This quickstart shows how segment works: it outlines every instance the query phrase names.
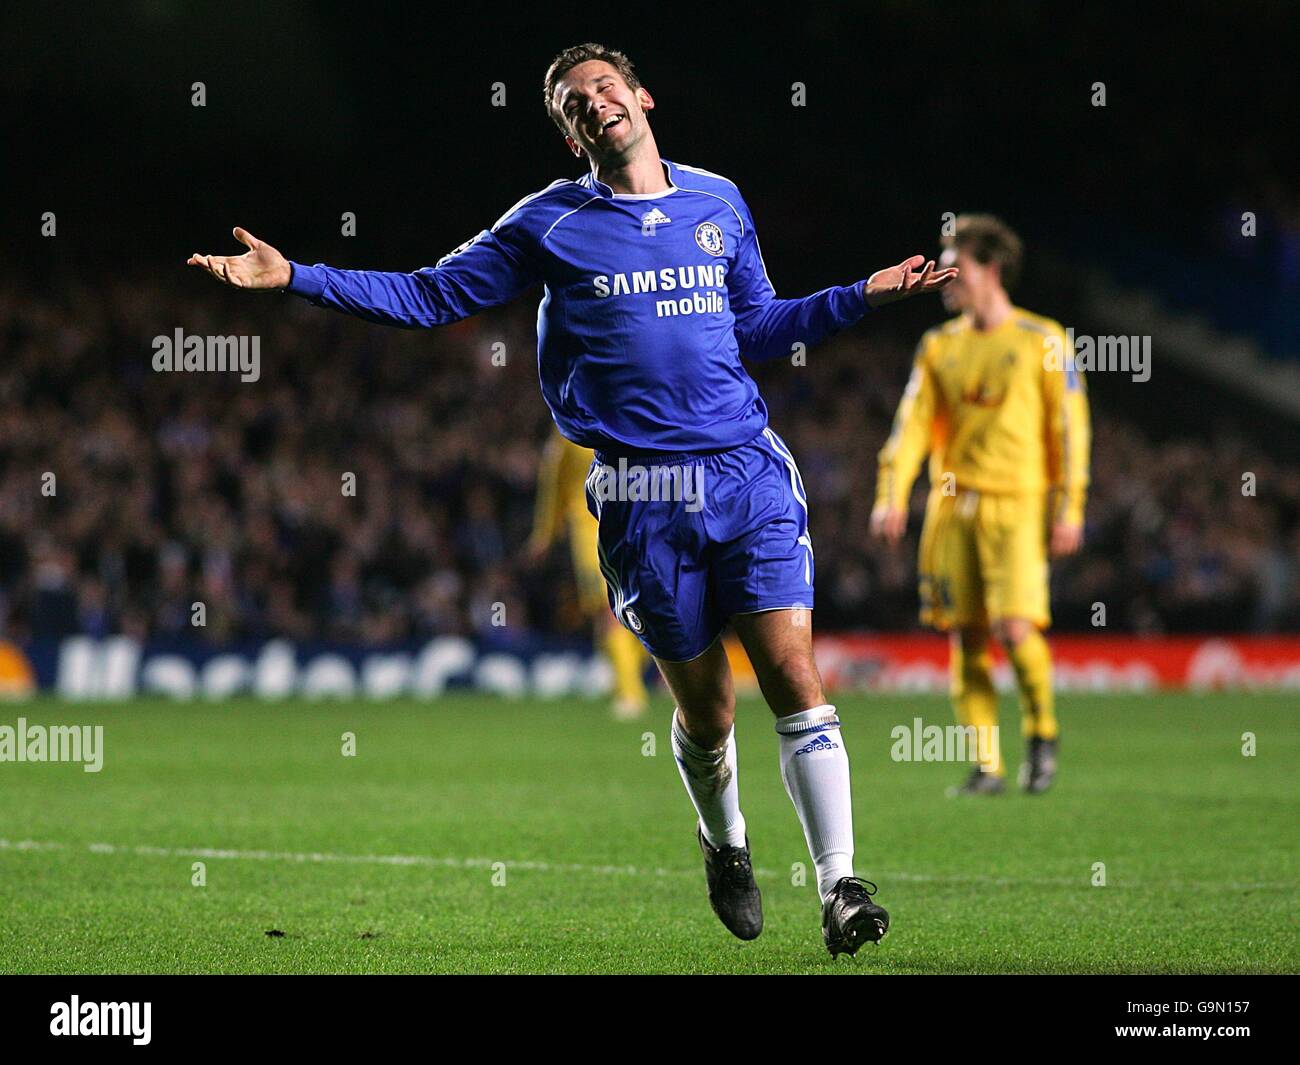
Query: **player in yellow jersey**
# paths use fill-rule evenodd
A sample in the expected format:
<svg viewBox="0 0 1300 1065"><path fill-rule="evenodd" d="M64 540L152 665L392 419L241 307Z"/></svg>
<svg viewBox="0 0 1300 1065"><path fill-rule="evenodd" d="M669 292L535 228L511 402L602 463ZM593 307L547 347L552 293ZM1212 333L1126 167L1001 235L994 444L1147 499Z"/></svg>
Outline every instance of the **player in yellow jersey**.
<svg viewBox="0 0 1300 1065"><path fill-rule="evenodd" d="M1049 648L1041 632L1049 626L1048 559L1072 554L1081 546L1090 449L1089 413L1083 379L1074 368L1066 334L1059 323L1014 306L1006 291L1016 283L1022 259L1022 242L1006 225L991 216L963 215L944 239L941 265L958 265L961 275L942 291L945 307L961 315L925 333L918 347L911 375L890 436L879 457L879 478L870 529L892 545L904 535L911 487L928 454L930 485L918 562L922 622L951 634L951 694L960 724L986 728L998 724L997 699L991 675L990 640L996 638L1008 654L1019 688L1026 755L1018 780L1027 793L1045 792L1055 776L1058 736ZM1001 753L996 745L955 794L1000 794L1005 787Z"/></svg>
<svg viewBox="0 0 1300 1065"><path fill-rule="evenodd" d="M532 561L543 556L563 531L567 531L581 607L593 623L596 639L614 669L614 714L621 719L640 717L649 701L642 674L648 657L634 634L619 624L610 610L606 585L599 566L597 551L598 524L588 511L584 485L595 453L572 443L555 431L546 445L539 475L534 525L526 551Z"/></svg>

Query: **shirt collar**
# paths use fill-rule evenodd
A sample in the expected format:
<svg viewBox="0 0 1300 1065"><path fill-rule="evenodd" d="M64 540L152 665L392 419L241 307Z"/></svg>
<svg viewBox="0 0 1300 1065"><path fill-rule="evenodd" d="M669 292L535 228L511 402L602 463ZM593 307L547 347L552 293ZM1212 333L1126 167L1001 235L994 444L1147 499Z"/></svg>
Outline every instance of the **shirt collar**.
<svg viewBox="0 0 1300 1065"><path fill-rule="evenodd" d="M607 199L630 200L646 200L655 199L672 194L678 189L674 179L675 168L671 162L661 158L660 161L665 170L669 188L663 192L646 194L616 194L609 185L597 179L593 172L589 171L580 181Z"/></svg>

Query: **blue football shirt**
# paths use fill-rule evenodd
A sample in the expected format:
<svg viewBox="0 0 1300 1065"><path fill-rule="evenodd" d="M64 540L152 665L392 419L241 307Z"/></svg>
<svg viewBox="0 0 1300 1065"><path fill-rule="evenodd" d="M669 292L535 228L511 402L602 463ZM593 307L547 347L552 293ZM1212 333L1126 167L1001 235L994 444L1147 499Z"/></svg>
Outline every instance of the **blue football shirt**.
<svg viewBox="0 0 1300 1065"><path fill-rule="evenodd" d="M313 303L393 326L426 327L447 324L508 301L540 281L545 286L537 323L540 380L544 397L562 434L575 443L611 454L718 451L747 443L767 426L767 409L741 360L787 356L859 320L867 310L863 283L829 288L800 299L778 299L765 269L751 213L734 183L716 174L663 160L670 189L647 195L620 195L591 175L558 181L520 201L493 225L429 267L408 274L294 264L289 290Z"/></svg>

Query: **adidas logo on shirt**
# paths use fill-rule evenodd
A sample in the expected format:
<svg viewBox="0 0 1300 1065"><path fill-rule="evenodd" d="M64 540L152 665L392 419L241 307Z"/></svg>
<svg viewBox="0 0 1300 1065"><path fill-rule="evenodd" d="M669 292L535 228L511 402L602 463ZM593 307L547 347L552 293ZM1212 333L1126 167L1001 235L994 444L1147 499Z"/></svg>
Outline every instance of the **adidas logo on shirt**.
<svg viewBox="0 0 1300 1065"><path fill-rule="evenodd" d="M839 748L839 745L829 739L823 734L818 734L809 742L794 752L795 756L811 753L817 751L827 751Z"/></svg>
<svg viewBox="0 0 1300 1065"><path fill-rule="evenodd" d="M671 223L671 219L657 207L655 207L642 216L641 223L643 227L649 227Z"/></svg>

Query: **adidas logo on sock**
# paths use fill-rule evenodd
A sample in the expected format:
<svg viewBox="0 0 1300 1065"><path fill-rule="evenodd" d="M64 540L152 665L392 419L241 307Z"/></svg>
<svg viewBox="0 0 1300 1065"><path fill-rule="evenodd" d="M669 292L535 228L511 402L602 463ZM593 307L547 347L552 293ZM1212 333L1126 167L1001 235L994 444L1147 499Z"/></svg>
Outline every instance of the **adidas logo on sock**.
<svg viewBox="0 0 1300 1065"><path fill-rule="evenodd" d="M806 744L794 752L796 756L810 753L821 750L831 750L840 748L838 744L830 740L823 734L819 734Z"/></svg>

